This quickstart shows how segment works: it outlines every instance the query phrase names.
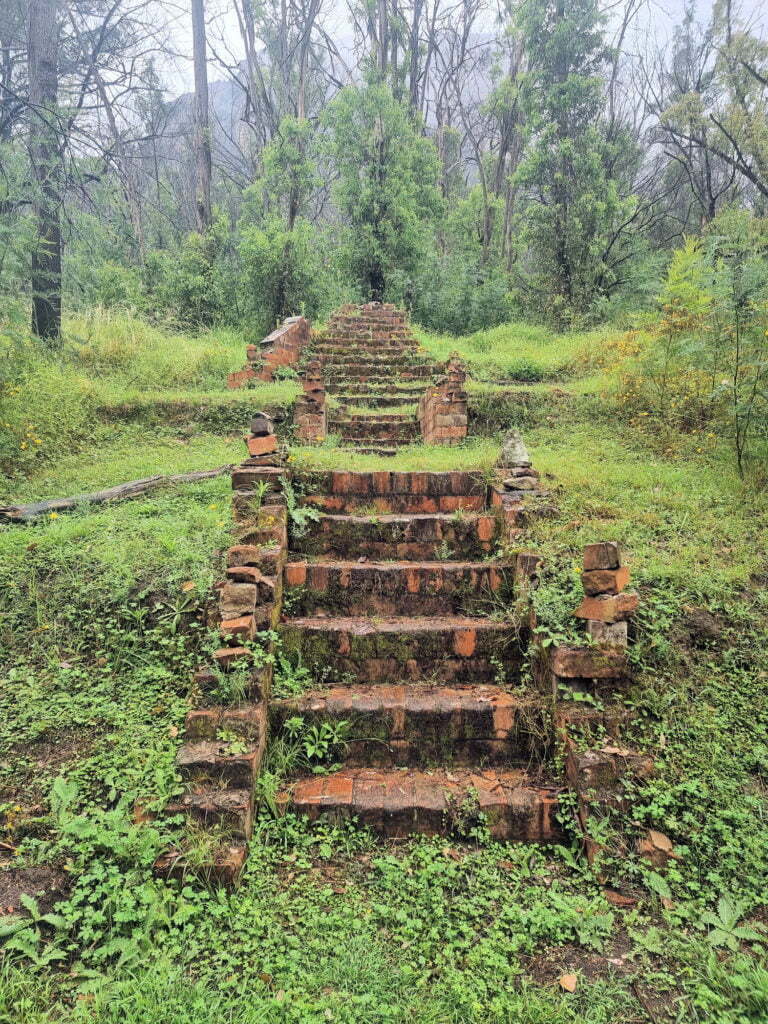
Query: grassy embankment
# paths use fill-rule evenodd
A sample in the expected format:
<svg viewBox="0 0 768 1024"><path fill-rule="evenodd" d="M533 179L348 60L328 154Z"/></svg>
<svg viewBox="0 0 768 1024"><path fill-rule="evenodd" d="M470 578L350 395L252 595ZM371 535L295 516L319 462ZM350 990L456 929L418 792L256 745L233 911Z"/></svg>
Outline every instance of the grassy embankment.
<svg viewBox="0 0 768 1024"><path fill-rule="evenodd" d="M493 421L522 424L534 460L550 488L546 511L522 541L547 553L549 566L540 597L543 623L554 635L563 630L579 584L575 564L584 542L611 537L623 541L643 601L634 650L638 683L630 697L637 722L634 739L657 757L657 778L637 795L632 821L620 823L630 837L649 824L673 838L679 858L665 875L650 872L629 848L606 868L612 880L639 899L635 907L617 910L573 851L500 846L481 841L415 842L384 850L352 828L309 830L290 819L261 823L241 890L225 897L190 883L181 891L152 882L150 864L165 839L152 826L131 824L134 803L160 806L177 785L172 765L192 666L211 639L198 625L230 526L226 478L127 503L0 531L0 803L9 873L0 873L0 885L25 870L43 871L68 897L28 945L38 965L9 959L0 980L0 1020L204 1024L216 1022L476 1022L544 1024L655 1021L762 1022L768 1014L768 974L760 965L766 949L734 929L764 918L768 871L768 661L765 654L766 498L738 480L724 441L698 436L673 437L621 413L616 374L625 352L615 332L559 338L513 324L472 339L424 339L440 358L458 348L476 377L474 396L493 395ZM227 370L241 363L241 339L220 335L191 339L163 336L121 320L120 337L134 336L127 353L108 365L109 326L87 356L69 354L62 366L39 369L50 390L27 396L36 429L54 445L38 469L6 484L6 496L32 498L105 486L139 475L213 466L240 457L239 428L229 420L242 396L217 389ZM331 446L296 451L298 465L422 469L492 464L499 441L480 438L457 450L413 448L393 461L356 457ZM707 919L723 894L738 903L734 922ZM62 423L73 389L89 413ZM573 970L579 975L576 993L562 992L556 979ZM697 626L702 608L710 614L708 632ZM216 423L197 409L226 412ZM267 405L267 391L246 398ZM46 395L55 405L45 421Z"/></svg>

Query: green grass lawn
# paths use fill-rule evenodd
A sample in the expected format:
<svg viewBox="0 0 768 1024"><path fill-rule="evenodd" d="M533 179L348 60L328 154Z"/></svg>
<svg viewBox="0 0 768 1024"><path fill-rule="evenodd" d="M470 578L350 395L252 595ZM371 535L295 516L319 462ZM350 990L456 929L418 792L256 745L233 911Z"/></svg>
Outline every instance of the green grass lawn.
<svg viewBox="0 0 768 1024"><path fill-rule="evenodd" d="M611 378L598 368L603 335L551 338L542 330L512 325L485 334L499 343L487 351L465 338L459 348L481 370L497 363L511 381L518 355L547 378L523 390L533 412L498 400L511 386L471 385L497 407L494 430L520 425L549 492L518 543L547 557L537 601L541 628L556 636L567 627L579 588L578 564L583 544L604 538L621 541L642 599L632 650L635 684L626 697L635 723L629 741L655 756L656 776L633 793L632 816L619 822L628 844L604 858L601 876L586 864L575 842L551 849L492 843L480 830L450 839L379 843L353 825L313 827L293 818L260 817L242 886L233 894L210 890L192 879L169 885L153 879L151 864L169 838L156 824L134 821L135 805L159 809L180 786L173 764L193 670L216 640L203 625L231 525L227 477L162 491L112 507L81 509L26 526L0 528L0 886L20 870L50 871L64 893L53 917L27 929L26 949L7 950L0 965L0 1020L22 1024L324 1024L660 1024L763 1024L768 1018L766 933L737 930L765 923L768 882L768 603L766 599L767 496L739 480L725 442L688 435L670 443L648 427L622 420L607 393ZM172 422L158 422L152 396L168 403L216 402L213 371L199 374L199 387L178 380L170 337L163 335L171 380L129 385L124 361L126 403L153 408L111 424L86 420L94 443L72 451L64 440L52 459L3 484L7 498L38 498L95 489L137 477L219 466L242 456L241 431L195 419L186 406ZM392 459L356 455L330 445L292 449L298 469L490 469L501 437L477 437L456 448L413 446ZM672 837L678 857L664 873L652 870L634 851L634 838L650 825ZM86 378L97 403L119 403L118 377L87 375L82 365L56 378L61 386ZM690 627L692 610L708 612L717 628L704 639ZM189 340L196 358L221 341L219 334ZM606 889L616 886L637 902L624 908L611 905ZM241 339L226 341L230 369L241 360ZM436 356L457 346L456 339L431 339ZM575 973L576 991L566 992L558 979Z"/></svg>

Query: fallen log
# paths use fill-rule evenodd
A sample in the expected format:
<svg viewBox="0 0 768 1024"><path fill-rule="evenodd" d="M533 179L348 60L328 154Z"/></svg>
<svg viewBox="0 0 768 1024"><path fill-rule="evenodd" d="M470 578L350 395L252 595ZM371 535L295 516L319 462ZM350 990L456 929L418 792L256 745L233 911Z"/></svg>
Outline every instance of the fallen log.
<svg viewBox="0 0 768 1024"><path fill-rule="evenodd" d="M121 484L101 491L64 498L47 500L25 505L0 506L0 523L24 523L54 512L69 511L85 504L102 504L130 499L141 495L158 487L198 481L217 477L233 470L234 465L226 465L210 470L205 470L173 475L158 475Z"/></svg>

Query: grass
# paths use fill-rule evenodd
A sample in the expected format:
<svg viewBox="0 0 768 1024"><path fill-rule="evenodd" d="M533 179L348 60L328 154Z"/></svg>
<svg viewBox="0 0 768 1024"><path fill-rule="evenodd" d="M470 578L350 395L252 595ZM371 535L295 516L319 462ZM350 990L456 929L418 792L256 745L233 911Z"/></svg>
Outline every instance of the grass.
<svg viewBox="0 0 768 1024"><path fill-rule="evenodd" d="M442 471L472 469L489 470L499 456L499 444L494 438L470 438L463 444L452 447L418 444L403 446L399 448L395 456L383 456L360 454L349 449L335 446L296 446L291 448L291 465L298 471L320 471L338 469L362 471L385 470Z"/></svg>
<svg viewBox="0 0 768 1024"><path fill-rule="evenodd" d="M258 383L254 387L236 391L226 390L226 374L243 364L245 341L238 332L218 330L196 336L154 327L132 317L97 311L66 321L62 349L52 353L32 343L28 336L0 329L0 467L8 477L21 478L42 473L62 458L62 453L84 452L84 476L94 449L104 445L128 445L136 439L136 422L164 441L172 429L183 428L188 442L195 432L224 435L246 429L248 415L256 409L285 410L299 390L295 382ZM127 477L121 475L104 480L108 483L122 483ZM209 440L202 438L201 451L209 447ZM163 471L154 463L151 472ZM8 483L2 491L13 493Z"/></svg>
<svg viewBox="0 0 768 1024"><path fill-rule="evenodd" d="M540 627L556 636L574 608L581 547L592 540L620 540L642 598L632 650L636 686L625 696L634 720L628 740L655 756L656 776L633 793L632 815L618 822L627 845L604 854L602 876L585 865L575 846L550 849L491 843L481 828L450 839L378 843L354 827L260 818L242 886L233 894L154 880L150 865L167 839L155 823L134 824L135 802L159 808L179 786L173 763L192 671L213 641L203 623L230 526L227 477L162 492L112 507L83 509L29 526L0 528L0 819L5 867L52 866L68 880L57 924L44 924L30 956L6 950L0 969L0 1019L29 1024L219 1024L317 1024L519 1024L762 1024L768 1017L765 942L747 940L728 950L706 919L723 893L741 901L741 920L764 921L768 873L768 604L765 597L768 498L739 480L724 441L693 434L672 438L635 418L622 418L607 392L611 376L599 366L607 346L603 334L552 339L537 328L509 326L486 333L496 346L486 353L475 336L458 342L482 375L496 362L511 380L523 357L543 378L531 386L474 383L470 391L497 409L493 430L524 424L526 442L550 492L518 543L547 556L537 597ZM81 435L65 425L54 457L4 485L7 495L28 498L99 488L134 477L211 467L238 459L243 444L230 419L245 413L253 394L217 392L204 371L195 385L176 380L173 339L203 365L205 348L221 344L240 360L240 341L165 335L141 335L166 349L163 356L138 358L175 378L130 385L128 357L100 376L70 354L59 367L38 367L37 409L87 408ZM500 437L478 437L457 448L411 446L392 458L361 456L332 445L292 449L297 469L489 469L497 459ZM652 871L634 850L634 839L649 825L670 835L679 857L664 872ZM719 632L703 639L688 626L691 609L707 610ZM628 909L609 904L605 879L638 901ZM50 801L57 778L74 787L66 809ZM227 416L202 424L194 410L220 401ZM122 395L128 410L124 419L103 424L97 408L118 412ZM576 992L565 992L557 979L576 973ZM456 346L455 339L432 339L433 348ZM53 949L64 961L35 962ZM70 450L78 436L91 439L80 452ZM122 352L134 336L123 324Z"/></svg>
<svg viewBox="0 0 768 1024"><path fill-rule="evenodd" d="M470 373L476 380L497 383L518 381L533 382L570 376L589 353L599 352L600 343L610 332L605 330L558 335L547 328L520 323L512 323L481 331L465 337L440 336L421 330L415 331L422 346L438 360L444 362L456 351L465 362Z"/></svg>

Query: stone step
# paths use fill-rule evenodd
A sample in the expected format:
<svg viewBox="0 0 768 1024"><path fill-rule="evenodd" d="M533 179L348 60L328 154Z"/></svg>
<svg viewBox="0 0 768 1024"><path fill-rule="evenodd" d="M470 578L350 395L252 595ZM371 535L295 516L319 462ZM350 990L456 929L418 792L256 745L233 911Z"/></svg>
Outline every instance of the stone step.
<svg viewBox="0 0 768 1024"><path fill-rule="evenodd" d="M355 345L351 347L341 348L327 352L315 350L315 356L322 364L355 365L380 367L419 366L425 366L434 367L434 361L425 354L419 353L415 350L388 350L378 345L373 345L367 349Z"/></svg>
<svg viewBox="0 0 768 1024"><path fill-rule="evenodd" d="M350 383L379 384L392 384L394 380L398 383L410 381L421 381L424 389L436 379L438 372L430 366L418 365L396 366L390 367L385 363L365 365L357 363L352 364L325 363L320 370L325 379L334 378L336 387L343 389Z"/></svg>
<svg viewBox="0 0 768 1024"><path fill-rule="evenodd" d="M509 604L512 600L514 565L506 563L454 561L396 562L320 561L291 561L285 565L284 576L286 586L295 589L286 595L293 615L312 616L320 609L333 614L412 615L425 616L467 614L473 615L488 614Z"/></svg>
<svg viewBox="0 0 768 1024"><path fill-rule="evenodd" d="M416 343L405 338L399 340L391 337L386 340L373 339L362 336L358 339L329 338L315 343L308 352L310 358L319 355L346 355L353 351L364 353L377 354L381 357L392 355L406 355L410 356L420 353Z"/></svg>
<svg viewBox="0 0 768 1024"><path fill-rule="evenodd" d="M304 537L294 539L293 551L298 554L344 558L359 557L428 560L461 556L467 558L484 558L493 551L501 538L502 518L488 513L462 513L454 514L400 515L374 515L366 516L323 514Z"/></svg>
<svg viewBox="0 0 768 1024"><path fill-rule="evenodd" d="M421 383L413 384L400 384L389 378L385 383L371 383L373 384L341 380L330 380L325 383L326 391L337 397L352 396L357 400L358 396L379 397L396 397L398 401L417 402L425 389ZM365 404L360 398L360 404Z"/></svg>
<svg viewBox="0 0 768 1024"><path fill-rule="evenodd" d="M550 702L545 699L522 699L494 686L442 687L423 685L384 685L314 691L295 697L271 701L270 719L274 735L278 735L286 720L300 716L306 728L326 722L344 722L344 742L334 753L334 758L350 766L392 767L397 766L427 766L437 764L499 764L524 766L543 762L551 745Z"/></svg>
<svg viewBox="0 0 768 1024"><path fill-rule="evenodd" d="M492 837L500 841L555 842L562 838L556 815L561 787L540 783L522 770L476 770L461 768L428 772L366 768L346 768L324 777L316 776L299 779L277 798L288 807L312 819L326 816L336 822L353 817L382 836L403 839L413 833L436 835L467 835L472 827L485 820Z"/></svg>
<svg viewBox="0 0 768 1024"><path fill-rule="evenodd" d="M460 510L479 512L486 507L486 480L483 472L473 471L422 472L362 472L329 471L324 473L309 474L304 478L306 494L302 502L332 513L353 513L362 508L370 512L427 514L456 512ZM364 439L360 439L359 446L366 443Z"/></svg>
<svg viewBox="0 0 768 1024"><path fill-rule="evenodd" d="M422 390L416 393L410 391L400 394L373 394L369 392L361 392L357 394L346 392L334 392L334 397L342 408L349 406L355 406L369 408L373 414L377 410L407 405L412 407L411 414L415 416L417 412L417 402Z"/></svg>
<svg viewBox="0 0 768 1024"><path fill-rule="evenodd" d="M424 680L436 683L494 682L498 685L518 682L522 659L522 645L528 641L524 631L515 623L463 616L384 618L315 616L287 618L279 626L284 651L291 657L300 657L318 682L351 685L362 682L395 682Z"/></svg>
<svg viewBox="0 0 768 1024"><path fill-rule="evenodd" d="M342 418L331 419L328 424L328 433L333 434L339 434L346 440L359 439L364 442L375 440L396 443L412 443L420 437L420 428L416 419L407 417L385 420L369 418Z"/></svg>

